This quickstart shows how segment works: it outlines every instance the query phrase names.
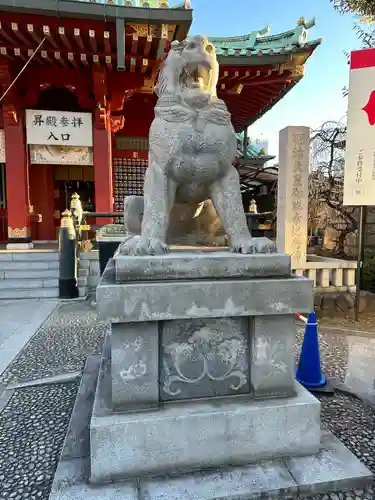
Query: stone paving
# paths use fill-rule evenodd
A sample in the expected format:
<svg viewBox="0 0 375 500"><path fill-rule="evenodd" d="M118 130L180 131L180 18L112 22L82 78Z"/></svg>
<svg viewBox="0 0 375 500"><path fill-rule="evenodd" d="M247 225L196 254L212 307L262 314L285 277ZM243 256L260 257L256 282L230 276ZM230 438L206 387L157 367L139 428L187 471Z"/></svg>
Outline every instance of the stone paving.
<svg viewBox="0 0 375 500"><path fill-rule="evenodd" d="M53 477L59 458L70 416L78 388L77 384L63 384L17 390L6 407L0 415L0 498L8 498L16 500L27 499L48 499Z"/></svg>
<svg viewBox="0 0 375 500"><path fill-rule="evenodd" d="M15 390L9 401L2 402L4 407L2 413L0 397L0 499L31 500L47 500L75 399L79 381L29 387ZM90 307L89 302L63 303L55 310L20 354L0 377L0 383L7 384L40 379L45 377L62 375L82 369L88 354L99 354L107 327L96 322L96 312ZM337 392L335 396L319 396L322 403L322 421L354 453L375 473L375 413L370 406L351 396ZM333 334L327 330L327 334L321 332L321 353L326 374L344 380L348 353L345 334ZM375 498L375 488L369 487L365 491L356 490L305 497L311 500L358 500ZM298 336L298 345L302 338L302 328Z"/></svg>
<svg viewBox="0 0 375 500"><path fill-rule="evenodd" d="M33 335L45 321L58 304L58 300L50 300L31 299L27 300L0 300L0 375L18 353L27 343Z"/></svg>
<svg viewBox="0 0 375 500"><path fill-rule="evenodd" d="M83 369L87 356L91 354L100 353L104 339L106 327L96 322L96 313L90 306L88 301L72 303L63 304L52 313L33 338L10 366L0 376L0 384L7 385L52 376Z"/></svg>

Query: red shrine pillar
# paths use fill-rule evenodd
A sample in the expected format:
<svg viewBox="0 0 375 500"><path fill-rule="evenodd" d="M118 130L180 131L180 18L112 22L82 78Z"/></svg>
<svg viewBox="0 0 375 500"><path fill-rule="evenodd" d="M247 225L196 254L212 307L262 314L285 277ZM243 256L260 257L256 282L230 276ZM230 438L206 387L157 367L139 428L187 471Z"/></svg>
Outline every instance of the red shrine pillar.
<svg viewBox="0 0 375 500"><path fill-rule="evenodd" d="M34 208L34 212L41 215L41 220L37 225L37 231L34 240L42 240L46 241L56 240L57 234L53 215L54 213L54 183L53 168L51 165L37 164L32 164L29 169L29 179L31 204Z"/></svg>
<svg viewBox="0 0 375 500"><path fill-rule="evenodd" d="M32 248L30 226L29 178L27 149L24 124L24 113L17 111L15 106L9 101L12 97L4 104L4 126L6 161L6 184L8 223L8 242L7 249L27 249Z"/></svg>
<svg viewBox="0 0 375 500"><path fill-rule="evenodd" d="M96 212L112 212L114 203L113 194L112 163L111 125L109 115L107 97L108 92L107 87L107 76L105 68L101 67L95 67L92 71L92 87L96 102L96 107L94 116L93 139L94 172L95 192L95 206ZM96 223L101 225L105 224L109 224L113 222L113 218L97 218Z"/></svg>
<svg viewBox="0 0 375 500"><path fill-rule="evenodd" d="M95 184L95 206L96 212L113 212L113 207L114 203L113 198L112 160L112 143L110 121L104 109L97 109L95 113L95 119L93 135L94 178ZM98 218L96 223L101 225L113 223L113 218L106 218Z"/></svg>

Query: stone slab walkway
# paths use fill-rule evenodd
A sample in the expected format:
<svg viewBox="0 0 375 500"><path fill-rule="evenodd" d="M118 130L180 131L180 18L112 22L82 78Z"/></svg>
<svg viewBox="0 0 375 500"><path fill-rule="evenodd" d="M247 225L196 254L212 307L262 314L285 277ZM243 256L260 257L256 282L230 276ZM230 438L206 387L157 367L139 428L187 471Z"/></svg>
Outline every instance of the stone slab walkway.
<svg viewBox="0 0 375 500"><path fill-rule="evenodd" d="M89 301L79 302L63 302L53 308L49 315L40 322L37 334L29 337L29 342L4 372L0 368L0 384L5 386L24 383L49 377L55 377L82 370L88 355L100 352L104 339L106 326L98 323L96 313L90 306Z"/></svg>
<svg viewBox="0 0 375 500"><path fill-rule="evenodd" d="M59 301L55 300L47 300L32 299L28 300L0 300L0 374L3 373L16 356L25 346L58 305Z"/></svg>

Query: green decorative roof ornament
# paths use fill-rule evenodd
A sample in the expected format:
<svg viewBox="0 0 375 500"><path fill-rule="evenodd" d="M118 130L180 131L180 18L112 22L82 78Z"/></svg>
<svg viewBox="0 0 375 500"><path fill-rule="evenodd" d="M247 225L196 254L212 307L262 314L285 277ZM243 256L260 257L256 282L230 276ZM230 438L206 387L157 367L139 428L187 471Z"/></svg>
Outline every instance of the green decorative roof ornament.
<svg viewBox="0 0 375 500"><path fill-rule="evenodd" d="M154 8L167 8L169 7L168 2L168 0L124 0L126 1L121 0L121 1L117 0L114 4L120 5L124 5L128 7L133 7Z"/></svg>
<svg viewBox="0 0 375 500"><path fill-rule="evenodd" d="M182 3L180 3L176 5L171 6L170 8L175 9L191 9L191 0L183 0Z"/></svg>
<svg viewBox="0 0 375 500"><path fill-rule="evenodd" d="M255 31L243 36L223 37L210 37L209 40L215 45L217 54L223 56L235 56L270 55L288 53L305 48L313 47L318 45L323 41L319 39L308 42L308 30L315 25L315 18L307 22L302 16L298 21L294 29L274 35L270 35L270 24L261 30Z"/></svg>
<svg viewBox="0 0 375 500"><path fill-rule="evenodd" d="M247 149L247 153L246 155L248 159L261 159L267 161L274 158L274 156L266 155L264 148L258 148L252 143L251 138L248 138ZM237 150L240 155L243 156L244 150L243 152L244 135L244 131L236 133L237 143Z"/></svg>

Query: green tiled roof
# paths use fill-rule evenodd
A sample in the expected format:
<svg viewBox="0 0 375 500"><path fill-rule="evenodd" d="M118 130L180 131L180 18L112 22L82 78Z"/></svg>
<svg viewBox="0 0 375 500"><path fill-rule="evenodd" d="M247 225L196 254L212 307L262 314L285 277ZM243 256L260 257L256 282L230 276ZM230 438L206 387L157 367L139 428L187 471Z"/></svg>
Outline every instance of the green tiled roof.
<svg viewBox="0 0 375 500"><path fill-rule="evenodd" d="M313 47L321 43L321 39L308 42L308 30L315 25L315 18L307 22L301 17L295 29L274 35L270 35L270 27L269 25L262 30L252 32L247 35L230 37L209 37L210 41L214 44L218 55L227 56L242 56L283 54L297 50L306 47Z"/></svg>
<svg viewBox="0 0 375 500"><path fill-rule="evenodd" d="M249 138L247 148L247 158L252 159L261 159L265 161L267 161L274 158L274 156L270 156L265 154L264 151L260 150L255 145L251 143L251 138ZM237 150L239 155L243 157L243 149L244 133L242 132L238 132L240 133L236 133L237 143Z"/></svg>

